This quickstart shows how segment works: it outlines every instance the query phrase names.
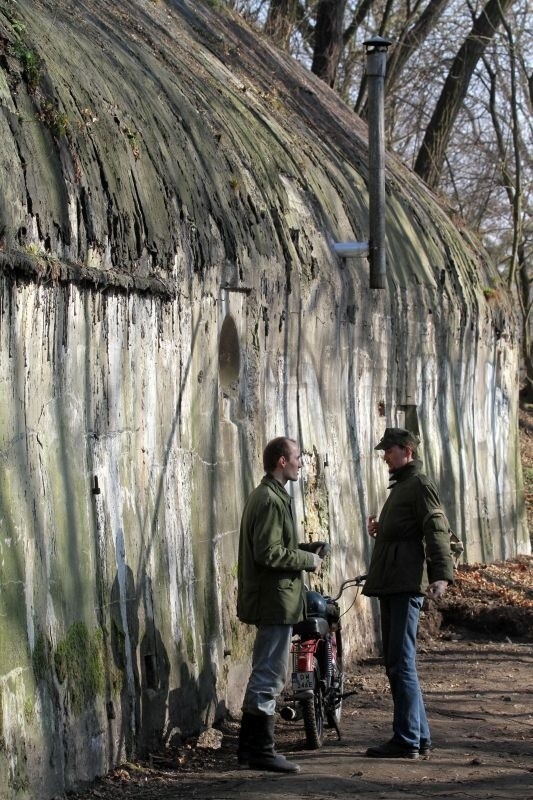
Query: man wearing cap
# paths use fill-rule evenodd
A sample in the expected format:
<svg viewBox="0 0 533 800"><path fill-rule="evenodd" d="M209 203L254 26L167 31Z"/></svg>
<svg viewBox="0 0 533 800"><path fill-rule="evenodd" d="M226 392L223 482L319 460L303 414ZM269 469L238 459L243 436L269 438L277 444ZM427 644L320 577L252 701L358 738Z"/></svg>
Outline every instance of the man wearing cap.
<svg viewBox="0 0 533 800"><path fill-rule="evenodd" d="M377 521L374 515L368 518L368 533L376 541L363 593L379 598L384 662L394 704L393 737L384 744L368 748L366 756L381 758L416 758L430 754L431 738L416 667L416 638L420 613L425 595L435 599L443 595L449 583L453 582L453 563L450 547L449 524L441 506L436 486L421 471L421 463L416 456L420 439L409 430L388 427L375 449L384 451L383 458L389 470L389 494Z"/></svg>

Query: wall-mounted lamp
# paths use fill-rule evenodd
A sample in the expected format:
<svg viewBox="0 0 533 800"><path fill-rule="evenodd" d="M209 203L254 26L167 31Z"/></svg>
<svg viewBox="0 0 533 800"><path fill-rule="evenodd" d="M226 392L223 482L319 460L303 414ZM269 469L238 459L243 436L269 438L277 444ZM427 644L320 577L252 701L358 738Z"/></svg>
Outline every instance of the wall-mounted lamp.
<svg viewBox="0 0 533 800"><path fill-rule="evenodd" d="M336 254L343 258L366 255L368 252L368 242L332 242L332 248Z"/></svg>

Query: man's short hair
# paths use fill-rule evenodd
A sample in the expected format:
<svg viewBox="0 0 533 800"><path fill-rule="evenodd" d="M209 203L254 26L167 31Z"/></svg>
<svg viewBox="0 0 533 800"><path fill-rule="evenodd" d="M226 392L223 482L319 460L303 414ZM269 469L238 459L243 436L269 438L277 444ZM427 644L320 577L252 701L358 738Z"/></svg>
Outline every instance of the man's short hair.
<svg viewBox="0 0 533 800"><path fill-rule="evenodd" d="M290 455L290 444L296 444L295 440L283 436L275 438L268 442L263 453L263 466L266 473L271 473L276 469L279 459L283 456L287 459Z"/></svg>

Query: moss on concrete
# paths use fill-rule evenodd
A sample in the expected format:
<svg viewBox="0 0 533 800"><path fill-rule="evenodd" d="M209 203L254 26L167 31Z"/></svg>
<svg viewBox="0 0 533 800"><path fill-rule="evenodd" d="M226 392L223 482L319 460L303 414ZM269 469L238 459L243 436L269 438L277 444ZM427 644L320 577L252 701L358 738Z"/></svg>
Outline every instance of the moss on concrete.
<svg viewBox="0 0 533 800"><path fill-rule="evenodd" d="M103 693L105 683L104 678L104 668L105 660L102 631L98 629L91 633L84 622L78 621L71 626L64 640L59 643L54 653L54 666L57 678L60 683L67 683L68 692L72 709L75 714L80 714L86 706L92 703L98 695Z"/></svg>
<svg viewBox="0 0 533 800"><path fill-rule="evenodd" d="M26 724L30 725L34 723L36 718L34 699L30 697L27 697L24 702L24 719Z"/></svg>
<svg viewBox="0 0 533 800"><path fill-rule="evenodd" d="M32 656L32 662L34 674L36 682L49 679L52 662L52 650L50 642L47 636L41 632L37 637Z"/></svg>
<svg viewBox="0 0 533 800"><path fill-rule="evenodd" d="M186 625L184 626L185 634L185 645L187 656L189 663L194 664L196 661L195 651L194 644L194 639L193 634L191 628Z"/></svg>
<svg viewBox="0 0 533 800"><path fill-rule="evenodd" d="M230 648L232 659L234 663L245 662L249 660L251 656L254 640L254 633L255 629L251 626L247 626L242 623L235 617L230 620L231 639L230 640Z"/></svg>

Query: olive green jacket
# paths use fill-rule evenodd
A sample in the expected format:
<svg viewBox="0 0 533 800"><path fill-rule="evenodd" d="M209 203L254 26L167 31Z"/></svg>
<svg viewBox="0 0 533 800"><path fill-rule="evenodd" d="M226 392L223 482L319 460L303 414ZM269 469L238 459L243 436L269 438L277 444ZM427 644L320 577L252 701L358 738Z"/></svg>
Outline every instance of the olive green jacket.
<svg viewBox="0 0 533 800"><path fill-rule="evenodd" d="M450 547L449 524L441 506L436 486L421 472L421 462L413 461L391 474L392 487L378 520L378 531L363 593L370 596L377 596L403 593L424 594L429 583L439 580L453 581L453 563Z"/></svg>
<svg viewBox="0 0 533 800"><path fill-rule="evenodd" d="M314 558L312 553L298 549L298 541L291 510L291 498L281 484L267 474L259 486L251 493L246 502L241 521L239 548L237 613L240 620L250 624L294 624L303 618L303 595L304 587L302 570L313 570Z"/></svg>

